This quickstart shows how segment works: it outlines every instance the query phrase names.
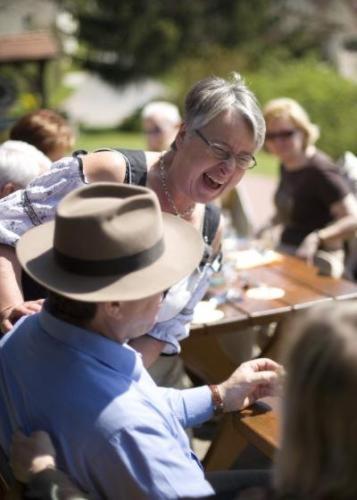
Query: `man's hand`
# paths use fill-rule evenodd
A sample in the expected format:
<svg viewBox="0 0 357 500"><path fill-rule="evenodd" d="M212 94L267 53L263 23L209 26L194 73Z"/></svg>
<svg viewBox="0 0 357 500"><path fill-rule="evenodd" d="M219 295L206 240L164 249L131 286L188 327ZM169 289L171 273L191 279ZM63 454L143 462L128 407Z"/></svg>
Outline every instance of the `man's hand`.
<svg viewBox="0 0 357 500"><path fill-rule="evenodd" d="M263 397L275 395L277 390L283 369L281 365L267 358L259 358L241 364L226 381L218 385L218 389L224 404L224 412L238 411L252 404L257 400Z"/></svg>
<svg viewBox="0 0 357 500"><path fill-rule="evenodd" d="M15 322L23 316L33 314L38 312L41 310L44 300L45 299L39 299L35 301L29 301L14 305L8 307L2 310L0 314L0 329L2 333L8 332L13 326Z"/></svg>
<svg viewBox="0 0 357 500"><path fill-rule="evenodd" d="M29 481L31 475L42 471L48 468L56 468L56 460L55 462L56 453L51 440L49 436L46 432L40 431L32 433L29 438L22 433L23 432L17 431L13 437L10 453L10 464L17 480L25 483Z"/></svg>

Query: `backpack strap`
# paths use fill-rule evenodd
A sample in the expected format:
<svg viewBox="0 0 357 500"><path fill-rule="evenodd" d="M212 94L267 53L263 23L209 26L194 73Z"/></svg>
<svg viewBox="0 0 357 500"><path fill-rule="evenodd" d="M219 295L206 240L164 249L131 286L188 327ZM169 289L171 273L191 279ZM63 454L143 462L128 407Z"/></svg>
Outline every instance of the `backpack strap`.
<svg viewBox="0 0 357 500"><path fill-rule="evenodd" d="M203 224L203 228L202 232L204 240L206 244L211 245L215 237L220 221L220 214L221 216L220 210L218 206L212 203L208 203L205 207L204 219Z"/></svg>
<svg viewBox="0 0 357 500"><path fill-rule="evenodd" d="M210 203L205 206L205 211L203 225L203 230L202 232L205 245L203 257L200 264L200 268L202 268L208 263L216 273L220 270L222 261L222 254L221 250L215 255L213 255L213 251L212 244L217 232L218 227L220 222L220 209L214 203Z"/></svg>
<svg viewBox="0 0 357 500"><path fill-rule="evenodd" d="M147 167L145 153L141 150L119 149L117 147L116 151L120 152L123 156L125 160L126 164L126 173L124 182L128 184L132 184L142 186L146 186L147 182Z"/></svg>

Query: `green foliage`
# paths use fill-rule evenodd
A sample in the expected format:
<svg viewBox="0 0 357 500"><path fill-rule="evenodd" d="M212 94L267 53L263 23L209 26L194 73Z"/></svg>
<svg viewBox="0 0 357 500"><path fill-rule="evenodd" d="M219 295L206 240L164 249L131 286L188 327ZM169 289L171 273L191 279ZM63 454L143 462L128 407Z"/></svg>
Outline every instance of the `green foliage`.
<svg viewBox="0 0 357 500"><path fill-rule="evenodd" d="M278 158L274 156L262 150L256 155L257 162L257 166L248 173L254 175L264 175L272 177L278 177L279 173L279 163Z"/></svg>
<svg viewBox="0 0 357 500"><path fill-rule="evenodd" d="M139 109L135 112L129 117L124 120L120 125L119 130L125 132L140 132L142 127L141 113L141 109Z"/></svg>
<svg viewBox="0 0 357 500"><path fill-rule="evenodd" d="M264 104L270 99L283 96L296 99L307 111L312 119L321 129L321 137L317 146L337 159L346 150L357 151L357 136L355 125L357 114L357 85L341 77L330 67L312 57L304 59L295 60L282 60L272 59L268 60L264 68L254 73L246 74L246 81L257 95L260 102Z"/></svg>
<svg viewBox="0 0 357 500"><path fill-rule="evenodd" d="M82 130L79 131L75 149L84 149L88 151L93 151L105 147L112 148L119 147L133 149L144 149L145 141L143 134L140 133L124 132L116 130Z"/></svg>
<svg viewBox="0 0 357 500"><path fill-rule="evenodd" d="M46 79L45 83L48 100L47 107L54 109L58 109L63 101L70 96L73 91L74 90L67 86L62 83L64 74L72 69L67 59L58 60L52 61L48 64L46 72Z"/></svg>
<svg viewBox="0 0 357 500"><path fill-rule="evenodd" d="M38 107L40 100L39 94L35 84L37 73L37 69L35 65L31 63L26 63L21 66L21 71L15 66L9 63L1 66L1 76L6 78L12 82L16 91L17 96L14 102L6 111L8 116L17 117Z"/></svg>
<svg viewBox="0 0 357 500"><path fill-rule="evenodd" d="M211 75L227 77L233 70L243 74L249 65L249 60L245 51L238 51L234 49L225 49L217 46L211 46L209 50L199 58L193 57L188 57L178 63L171 73L171 77L174 82L177 95L177 100L180 104L180 108L183 109L185 96L190 87L196 82L201 79Z"/></svg>
<svg viewBox="0 0 357 500"><path fill-rule="evenodd" d="M12 104L6 110L6 115L9 120L9 125L19 117L29 112L33 111L41 106L41 97L38 86L38 66L32 62L28 62L19 66L9 64L1 66L1 76L7 78L12 82L16 91L16 98ZM71 94L71 89L61 84L62 76L65 70L64 61L56 61L47 62L45 74L45 84L47 99L47 107L57 109L62 101Z"/></svg>
<svg viewBox="0 0 357 500"><path fill-rule="evenodd" d="M213 47L218 46L231 49L254 41L258 32L261 36L271 28L271 17L269 6L274 0L252 0L248 2L233 0L182 0L178 1L146 0L128 0L121 2L114 0L83 0L79 3L73 0L68 3L79 23L78 35L81 43L81 55L84 66L98 73L104 78L115 83L122 83L131 79L160 74L166 71L179 61L188 56L207 58Z"/></svg>
<svg viewBox="0 0 357 500"><path fill-rule="evenodd" d="M290 97L295 99L307 110L312 120L321 128L321 136L317 145L336 159L347 149L357 153L357 134L354 126L357 115L357 85L343 78L330 66L318 60L315 54L303 58L291 59L289 50L284 47L266 52L263 58L259 54L259 64L254 68L251 60L257 61L252 56L253 44L245 51L228 50L217 47L211 47L210 55L199 59L189 58L177 65L171 76L173 80L181 83L176 88L178 96L177 101L183 106L185 94L192 84L201 78L213 74L218 76L227 77L232 70L240 72L244 77L247 83L257 96L263 106L268 100L278 97Z"/></svg>

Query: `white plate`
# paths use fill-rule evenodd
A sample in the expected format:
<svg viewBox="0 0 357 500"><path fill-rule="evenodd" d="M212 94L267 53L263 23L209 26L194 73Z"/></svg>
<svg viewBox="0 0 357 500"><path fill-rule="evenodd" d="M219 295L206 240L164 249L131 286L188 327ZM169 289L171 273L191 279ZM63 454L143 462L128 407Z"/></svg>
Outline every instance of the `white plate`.
<svg viewBox="0 0 357 500"><path fill-rule="evenodd" d="M280 261L282 256L276 252L272 250L259 251L256 249L249 249L247 250L242 250L228 253L227 258L229 260L234 260L236 269L239 270L243 270L252 268Z"/></svg>
<svg viewBox="0 0 357 500"><path fill-rule="evenodd" d="M197 304L194 311L192 322L193 324L197 324L208 323L218 321L224 317L224 312L220 310L216 309L214 303L207 301L202 301Z"/></svg>
<svg viewBox="0 0 357 500"><path fill-rule="evenodd" d="M249 288L246 292L246 297L251 299L262 300L269 300L280 299L285 295L285 291L282 288L263 286L259 286L261 287Z"/></svg>

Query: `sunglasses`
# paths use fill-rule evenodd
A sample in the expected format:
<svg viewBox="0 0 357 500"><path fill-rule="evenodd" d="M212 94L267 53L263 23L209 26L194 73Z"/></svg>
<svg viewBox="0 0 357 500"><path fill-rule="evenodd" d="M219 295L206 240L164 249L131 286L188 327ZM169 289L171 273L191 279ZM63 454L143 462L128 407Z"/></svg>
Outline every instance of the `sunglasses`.
<svg viewBox="0 0 357 500"><path fill-rule="evenodd" d="M297 132L297 130L293 129L295 130L284 130L276 132L270 132L272 133L267 132L265 137L266 141L273 141L277 139L281 139L286 140L292 138Z"/></svg>

